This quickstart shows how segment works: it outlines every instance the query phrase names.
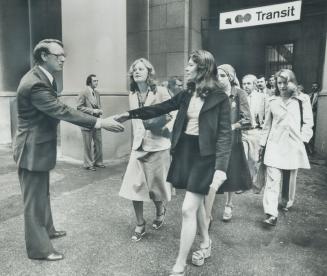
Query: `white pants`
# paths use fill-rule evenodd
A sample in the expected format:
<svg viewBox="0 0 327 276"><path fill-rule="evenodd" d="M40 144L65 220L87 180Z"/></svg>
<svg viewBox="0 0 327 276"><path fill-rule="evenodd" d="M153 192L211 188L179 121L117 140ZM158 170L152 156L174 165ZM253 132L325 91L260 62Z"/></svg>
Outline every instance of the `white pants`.
<svg viewBox="0 0 327 276"><path fill-rule="evenodd" d="M292 207L294 203L296 190L296 180L298 171L297 169L295 170L283 171L283 180L282 199L282 205L288 208Z"/></svg>
<svg viewBox="0 0 327 276"><path fill-rule="evenodd" d="M286 172L280 169L272 167L267 166L267 177L266 184L263 197L263 205L265 213L276 217L278 216L278 203L281 186L283 178L283 173L285 178ZM282 196L284 201L286 201L285 207L289 208L293 205L295 197L296 186L296 182L297 170L290 170L289 173L290 177L289 178L288 189L284 188L285 191Z"/></svg>
<svg viewBox="0 0 327 276"><path fill-rule="evenodd" d="M242 131L242 140L245 154L248 161L248 164L252 179L253 184L254 182L255 184L257 180L257 176L259 168L259 161L258 163L260 144L259 145L260 139L260 131L262 130L256 129L250 129L252 130Z"/></svg>

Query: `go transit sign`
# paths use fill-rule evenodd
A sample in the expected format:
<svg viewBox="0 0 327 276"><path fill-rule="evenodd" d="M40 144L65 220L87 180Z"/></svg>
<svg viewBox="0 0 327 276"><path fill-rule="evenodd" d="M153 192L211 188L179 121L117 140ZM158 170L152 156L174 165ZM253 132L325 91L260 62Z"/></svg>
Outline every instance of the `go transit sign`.
<svg viewBox="0 0 327 276"><path fill-rule="evenodd" d="M302 1L294 1L290 2L259 7L252 8L233 11L220 13L220 20L219 29L221 30L254 26L270 24L286 22L300 20L301 14L301 9Z"/></svg>

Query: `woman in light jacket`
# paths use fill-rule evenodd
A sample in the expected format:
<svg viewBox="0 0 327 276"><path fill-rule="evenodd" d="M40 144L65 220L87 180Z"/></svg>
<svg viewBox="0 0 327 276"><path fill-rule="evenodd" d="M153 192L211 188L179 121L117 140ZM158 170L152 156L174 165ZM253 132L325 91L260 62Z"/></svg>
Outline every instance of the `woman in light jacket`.
<svg viewBox="0 0 327 276"><path fill-rule="evenodd" d="M276 94L268 99L268 108L266 115L265 123L262 131L260 143L261 147L259 155L267 167L267 176L266 185L263 198L263 205L266 216L264 223L273 226L277 224L278 208L278 201L281 183L285 177L289 177L289 182L293 182L291 186L295 187L297 171L300 168L310 169L310 165L305 149L304 142L308 142L312 136L313 118L310 103L300 96L297 90L297 82L294 73L288 69L282 69L275 74L276 84Z"/></svg>
<svg viewBox="0 0 327 276"><path fill-rule="evenodd" d="M170 163L170 139L169 130L164 126L171 120L171 116L167 114L151 120L143 120L138 119L132 120L133 134L133 142L131 155L123 180L119 195L127 199L132 200L137 222L136 227L132 236L132 241L136 242L142 239L145 234L145 220L143 216L143 201L153 201L156 208L156 217L153 221L152 226L155 230L159 229L163 224L166 213L166 209L164 202L170 201L171 197L171 184L166 181L168 170ZM156 85L153 78L155 73L154 69L151 63L143 57L133 62L129 70L130 84L130 91L129 98L130 108L133 109L160 103L171 98L167 89Z"/></svg>
<svg viewBox="0 0 327 276"><path fill-rule="evenodd" d="M172 133L172 160L167 179L176 189L186 189L182 210L182 226L179 252L174 266L170 275L185 275L186 260L194 240L198 225L201 240L200 249L192 253L192 261L193 265L203 265L206 258L211 256L211 242L208 232L208 223L204 206L204 197L208 193L210 186L218 187L225 181L228 162L231 149L231 132L230 109L228 97L217 83L217 70L215 60L211 53L203 50L197 50L191 53L188 64L185 69L185 77L187 81L187 89L179 93L171 99L160 104L129 111L117 116L116 120L122 122L131 118L149 119L172 111L178 110Z"/></svg>

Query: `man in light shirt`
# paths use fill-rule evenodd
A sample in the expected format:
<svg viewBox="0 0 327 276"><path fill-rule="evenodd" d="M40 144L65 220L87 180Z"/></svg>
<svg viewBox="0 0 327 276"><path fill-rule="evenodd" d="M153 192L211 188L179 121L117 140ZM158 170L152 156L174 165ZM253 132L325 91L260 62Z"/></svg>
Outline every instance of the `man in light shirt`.
<svg viewBox="0 0 327 276"><path fill-rule="evenodd" d="M258 161L260 145L259 144L260 134L260 130L262 127L264 122L265 106L265 96L257 91L257 85L256 87L257 80L256 75L249 74L244 76L242 80L242 84L243 90L247 93L247 97L250 108L252 125L253 129L242 131L242 137L245 154L247 158L249 167L251 174L253 183L256 183L259 165Z"/></svg>
<svg viewBox="0 0 327 276"><path fill-rule="evenodd" d="M267 98L273 95L273 91L268 88L267 89L267 85L266 80L264 75L259 75L257 78L257 84L258 92L262 93L266 98Z"/></svg>

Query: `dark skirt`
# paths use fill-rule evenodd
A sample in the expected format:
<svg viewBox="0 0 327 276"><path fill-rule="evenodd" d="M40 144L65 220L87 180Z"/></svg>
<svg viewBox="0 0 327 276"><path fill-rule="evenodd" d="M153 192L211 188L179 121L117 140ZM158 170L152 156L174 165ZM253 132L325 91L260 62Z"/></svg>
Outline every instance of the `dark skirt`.
<svg viewBox="0 0 327 276"><path fill-rule="evenodd" d="M243 143L241 141L233 144L232 147L231 154L227 171L227 179L222 185L219 189L217 193L231 192L240 191L240 190L244 191L248 190L252 188L252 180L246 157L244 151Z"/></svg>
<svg viewBox="0 0 327 276"><path fill-rule="evenodd" d="M205 156L206 157L200 156L199 143L198 136L183 134L182 135L172 155L172 160L167 177L167 181L171 183L177 189L186 189L186 190L194 193L206 195L208 193L210 184L211 184L215 169L215 155Z"/></svg>

